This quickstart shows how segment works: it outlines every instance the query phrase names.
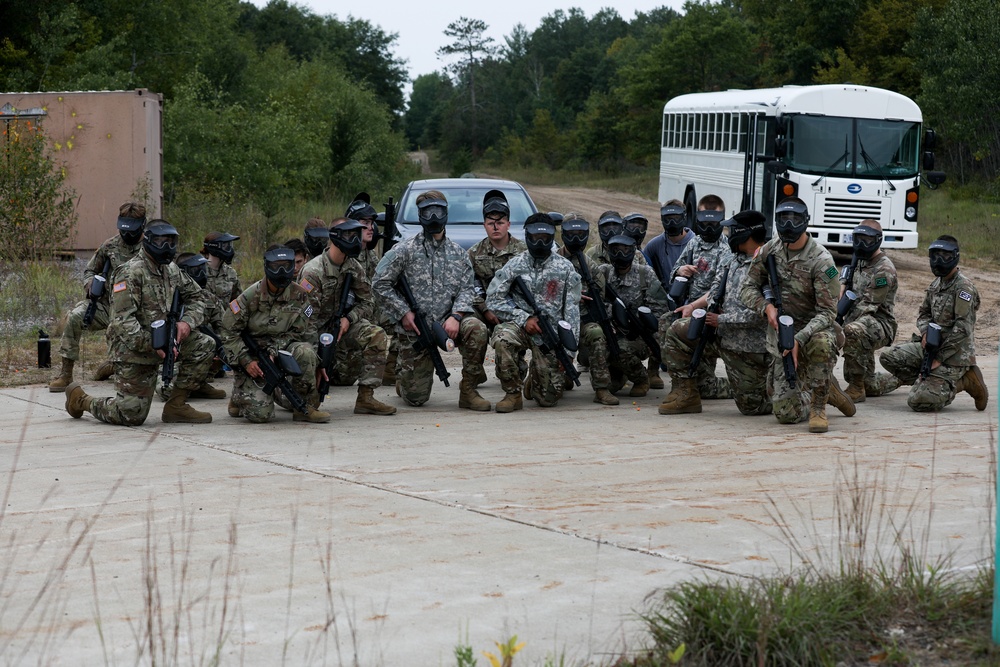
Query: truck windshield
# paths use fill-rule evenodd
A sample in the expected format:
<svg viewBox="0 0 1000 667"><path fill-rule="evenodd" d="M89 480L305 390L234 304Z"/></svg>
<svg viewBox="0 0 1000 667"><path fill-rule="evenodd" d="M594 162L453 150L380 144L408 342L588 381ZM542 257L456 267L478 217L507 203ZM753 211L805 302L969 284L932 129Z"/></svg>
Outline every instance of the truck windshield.
<svg viewBox="0 0 1000 667"><path fill-rule="evenodd" d="M785 161L790 169L806 173L847 176L862 178L902 178L915 176L918 172L920 124L912 121L882 120L794 115L789 117L788 144ZM861 145L866 150L868 161L861 157Z"/></svg>

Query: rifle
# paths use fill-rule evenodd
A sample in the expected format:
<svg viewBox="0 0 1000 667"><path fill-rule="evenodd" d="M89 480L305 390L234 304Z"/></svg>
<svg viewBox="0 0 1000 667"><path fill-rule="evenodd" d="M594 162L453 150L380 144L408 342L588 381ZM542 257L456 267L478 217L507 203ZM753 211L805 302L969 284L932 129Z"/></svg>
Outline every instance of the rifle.
<svg viewBox="0 0 1000 667"><path fill-rule="evenodd" d="M792 317L784 314L775 257L773 253L767 256L766 263L773 304L777 310L778 316L778 348L781 353L785 377L791 387L795 388L797 381L797 373L795 367L795 362L790 353L794 346L794 321ZM786 350L790 354L783 354Z"/></svg>
<svg viewBox="0 0 1000 667"><path fill-rule="evenodd" d="M843 325L846 316L854 306L859 296L853 290L853 282L854 276L859 260L859 256L855 253L852 257L850 265L843 268L841 274L841 278L846 288L844 293L839 300L837 306L837 310L836 323Z"/></svg>
<svg viewBox="0 0 1000 667"><path fill-rule="evenodd" d="M388 201L384 203L385 209L384 218L383 249L383 255L391 249L396 243L397 230L395 222L395 211L396 207L391 196Z"/></svg>
<svg viewBox="0 0 1000 667"><path fill-rule="evenodd" d="M178 345L177 340L177 326L184 313L184 307L182 303L179 286L174 288L170 309L165 319L157 320L151 323L153 348L164 352L164 357L161 378L164 390L168 389L175 375L175 349Z"/></svg>
<svg viewBox="0 0 1000 667"><path fill-rule="evenodd" d="M302 375L302 370L291 353L283 350L278 350L277 357L280 367L271 357L265 349L261 348L245 328L241 333L241 338L257 362L264 374L264 385L260 388L268 395L273 395L274 389L279 389L295 410L303 414L308 414L309 408L303 399L294 389L286 376L298 377Z"/></svg>
<svg viewBox="0 0 1000 667"><path fill-rule="evenodd" d="M689 367L689 376L693 377L701 360L705 347L717 338L717 326L707 326L704 315L700 317L693 316L687 334L689 340L698 340ZM727 283L730 267L727 266L722 276L721 282L717 291L712 298L713 304L705 311L717 314L721 311L727 288Z"/></svg>
<svg viewBox="0 0 1000 667"><path fill-rule="evenodd" d="M89 287L87 297L90 301L83 318L83 324L84 328L88 328L91 324L97 311L98 303L105 291L107 281L111 268L111 264L110 259L106 259L102 273L93 277Z"/></svg>
<svg viewBox="0 0 1000 667"><path fill-rule="evenodd" d="M454 349L454 343L448 336L439 322L428 323L427 317L418 307L405 275L400 275L397 282L396 287L414 314L414 323L419 331L417 343L413 348L418 352L426 350L431 358L436 374L446 387L450 386L448 380L451 374L447 371L440 354L441 350L449 352Z"/></svg>
<svg viewBox="0 0 1000 667"><path fill-rule="evenodd" d="M565 373L577 386L582 386L579 379L580 375L568 354L566 350L575 351L578 345L573 336L571 326L563 320L559 322L560 332L556 333L548 319L538 305L523 278L519 275L514 277L512 287L517 290L538 322L544 344L542 352L552 351L563 368Z"/></svg>
<svg viewBox="0 0 1000 667"><path fill-rule="evenodd" d="M657 363L662 363L661 349L653 334L658 328L658 322L648 307L642 306L635 308L628 305L617 292L609 280L606 285L606 289L612 299L612 308L615 316L615 320L619 327L633 340L637 337L641 338L649 349L651 355Z"/></svg>
<svg viewBox="0 0 1000 667"><path fill-rule="evenodd" d="M333 316L331 329L333 333L327 333L321 334L317 351L320 359L320 368L326 371L328 378L332 371L335 358L337 344L340 338L340 331L343 319L346 315L348 310L354 276L350 273L345 273L338 307ZM330 384L328 379L321 379L318 385L320 401L324 400L328 392Z"/></svg>
<svg viewBox="0 0 1000 667"><path fill-rule="evenodd" d="M925 336L924 355L921 366L919 377L926 380L932 369L932 365L943 343L941 326L931 321L928 325Z"/></svg>
<svg viewBox="0 0 1000 667"><path fill-rule="evenodd" d="M584 254L578 250L573 253L579 264L581 276L586 283L590 299L587 303L591 318L598 323L604 333L610 358L617 361L620 357L620 347L611 320L597 284L590 271Z"/></svg>
<svg viewBox="0 0 1000 667"><path fill-rule="evenodd" d="M228 360L223 343L220 337L208 323L199 326L198 330L202 333L210 337L214 342L216 347L215 354L223 363L229 366L232 366Z"/></svg>

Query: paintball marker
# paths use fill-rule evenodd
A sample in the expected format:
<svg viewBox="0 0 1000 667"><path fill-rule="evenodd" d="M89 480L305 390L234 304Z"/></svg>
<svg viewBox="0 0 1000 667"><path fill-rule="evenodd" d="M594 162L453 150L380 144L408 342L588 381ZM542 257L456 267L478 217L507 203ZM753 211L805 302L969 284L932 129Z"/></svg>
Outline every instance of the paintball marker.
<svg viewBox="0 0 1000 667"><path fill-rule="evenodd" d="M854 276L859 260L859 256L855 253L852 257L850 265L843 268L841 272L841 280L846 288L844 293L840 298L837 305L837 310L836 323L843 325L846 316L854 306L859 296L853 290L853 282Z"/></svg>
<svg viewBox="0 0 1000 667"><path fill-rule="evenodd" d="M654 333L658 330L658 321L647 306L632 307L625 302L609 281L606 285L606 289L612 300L612 308L616 323L626 334L630 339L641 338L649 349L651 355L657 363L662 362L661 350Z"/></svg>
<svg viewBox="0 0 1000 667"><path fill-rule="evenodd" d="M672 311L686 304L690 286L690 282L688 278L683 276L676 276L670 285L667 295Z"/></svg>
<svg viewBox="0 0 1000 667"><path fill-rule="evenodd" d="M610 317L598 286L589 269L587 261L582 252L578 250L573 253L579 264L581 276L586 284L590 299L587 303L589 313L592 319L598 323L604 333L610 358L617 361L620 357L620 347Z"/></svg>
<svg viewBox="0 0 1000 667"><path fill-rule="evenodd" d="M795 367L795 361L792 356L791 351L794 347L795 340L794 321L792 317L784 314L775 256L770 253L766 259L766 263L772 302L778 313L778 347L782 357L784 372L786 380L793 389L797 382L797 373Z"/></svg>
<svg viewBox="0 0 1000 667"><path fill-rule="evenodd" d="M414 348L418 352L426 350L431 358L436 374L446 387L450 386L448 380L450 374L445 367L439 351L451 352L454 348L454 343L449 337L439 322L429 322L426 316L418 307L415 299L405 276L401 275L395 285L414 314L414 323L418 331L418 340Z"/></svg>
<svg viewBox="0 0 1000 667"><path fill-rule="evenodd" d="M538 322L545 348L552 351L563 368L564 372L577 386L581 385L579 378L580 374L565 350L576 351L578 345L573 336L571 326L566 321L559 321L559 331L554 330L548 319L539 307L526 283L521 276L517 276L513 279L512 286L518 292Z"/></svg>
<svg viewBox="0 0 1000 667"><path fill-rule="evenodd" d="M722 276L719 288L712 298L712 303L706 311L702 311L699 318L698 312L703 309L694 310L687 334L688 340L698 340L689 367L689 377L694 377L697 368L701 361L705 347L716 339L717 327L707 325L705 318L707 312L718 314L721 310L726 293L728 276L730 267L727 266Z"/></svg>
<svg viewBox="0 0 1000 667"><path fill-rule="evenodd" d="M184 307L181 303L180 289L175 287L173 294L170 308L166 319L157 320L151 323L152 337L152 348L164 352L164 357L161 378L164 390L167 390L175 375L175 364L176 358L175 349L177 345L177 326L184 313Z"/></svg>
<svg viewBox="0 0 1000 667"><path fill-rule="evenodd" d="M264 385L260 388L268 395L273 395L274 389L279 389L295 410L303 414L308 414L309 408L303 399L294 389L286 376L298 377L302 375L301 368L291 353L283 350L278 350L276 357L278 364L273 360L267 351L260 346L247 330L242 330L241 338L251 354L257 362L264 374Z"/></svg>
<svg viewBox="0 0 1000 667"><path fill-rule="evenodd" d="M351 289L354 278L353 274L345 272L338 307L332 319L331 329L333 333L325 333L321 334L317 351L320 359L320 367L327 373L327 379L320 379L318 389L321 403L327 394L330 386L329 377L332 372L343 319L346 315L349 308L351 297Z"/></svg>
<svg viewBox="0 0 1000 667"><path fill-rule="evenodd" d="M228 366L231 366L228 360L223 343L220 337L208 323L199 326L198 330L202 333L210 337L215 342L215 356Z"/></svg>
<svg viewBox="0 0 1000 667"><path fill-rule="evenodd" d="M926 330L924 346L924 355L920 370L920 378L926 379L931 372L933 363L942 345L942 327L934 322L930 322Z"/></svg>
<svg viewBox="0 0 1000 667"><path fill-rule="evenodd" d="M83 324L84 328L88 328L93 321L98 305L99 301L105 292L106 284L111 268L111 264L110 259L106 259L102 273L93 277L89 287L87 297L90 301L83 318Z"/></svg>

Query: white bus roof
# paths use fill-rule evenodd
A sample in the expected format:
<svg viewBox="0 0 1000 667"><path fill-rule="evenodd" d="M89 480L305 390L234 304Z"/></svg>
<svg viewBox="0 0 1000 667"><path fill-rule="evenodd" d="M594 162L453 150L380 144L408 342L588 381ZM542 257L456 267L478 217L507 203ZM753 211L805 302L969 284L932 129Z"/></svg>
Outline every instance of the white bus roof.
<svg viewBox="0 0 1000 667"><path fill-rule="evenodd" d="M787 86L779 88L744 90L735 89L726 91L688 94L676 97L665 103L664 112L689 111L757 111L764 110L767 115L783 115L789 113L796 113L843 117L922 121L922 114L916 103L901 94L875 87L846 84L833 85Z"/></svg>

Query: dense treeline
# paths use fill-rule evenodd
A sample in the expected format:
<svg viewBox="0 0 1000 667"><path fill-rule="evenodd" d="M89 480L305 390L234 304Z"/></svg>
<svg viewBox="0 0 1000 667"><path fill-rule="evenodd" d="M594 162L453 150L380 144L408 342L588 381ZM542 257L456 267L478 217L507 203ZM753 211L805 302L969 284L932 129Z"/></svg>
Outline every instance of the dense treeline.
<svg viewBox="0 0 1000 667"><path fill-rule="evenodd" d="M164 130L166 195L184 188L212 189L233 198L250 198L271 213L287 198L332 198L365 189L377 192L396 186L406 165L403 159L404 141L398 127L404 106L405 67L392 53L395 36L364 20L318 15L284 0L272 0L264 9L238 0L4 0L0 5L0 89L7 91L86 90L146 88L165 95Z"/></svg>
<svg viewBox="0 0 1000 667"><path fill-rule="evenodd" d="M411 146L436 147L460 169L481 158L494 164L618 170L648 166L658 160L658 139L663 102L677 95L690 92L796 84L852 82L891 89L916 99L923 109L927 126L939 130L939 157L956 180L984 179L996 186L1000 164L1000 58L994 44L1000 36L1000 2L988 0L732 0L688 2L680 13L667 8L638 13L630 22L609 8L589 18L578 9L551 12L533 32L518 24L500 45L483 38L484 24L465 18L452 24L441 54L451 57L449 70L417 77L404 123Z"/></svg>

